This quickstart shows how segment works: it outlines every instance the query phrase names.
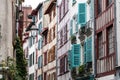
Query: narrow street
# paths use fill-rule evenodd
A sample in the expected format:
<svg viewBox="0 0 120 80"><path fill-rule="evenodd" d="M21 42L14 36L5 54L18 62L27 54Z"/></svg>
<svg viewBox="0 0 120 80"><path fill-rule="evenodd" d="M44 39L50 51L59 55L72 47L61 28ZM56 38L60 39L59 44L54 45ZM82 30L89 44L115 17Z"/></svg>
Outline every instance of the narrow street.
<svg viewBox="0 0 120 80"><path fill-rule="evenodd" d="M0 0L0 10L1 8L0 15L0 80L120 80L120 35L119 37L120 31L120 9L119 11L120 5L120 0Z"/></svg>

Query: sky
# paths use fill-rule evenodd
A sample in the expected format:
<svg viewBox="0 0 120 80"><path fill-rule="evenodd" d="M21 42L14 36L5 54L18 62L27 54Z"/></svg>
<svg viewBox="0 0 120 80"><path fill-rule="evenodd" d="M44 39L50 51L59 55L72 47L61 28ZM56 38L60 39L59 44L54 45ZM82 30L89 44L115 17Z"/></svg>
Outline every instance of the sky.
<svg viewBox="0 0 120 80"><path fill-rule="evenodd" d="M39 3L44 1L46 0L24 0L26 1L22 4L25 6L27 6L31 5L33 9L35 9Z"/></svg>

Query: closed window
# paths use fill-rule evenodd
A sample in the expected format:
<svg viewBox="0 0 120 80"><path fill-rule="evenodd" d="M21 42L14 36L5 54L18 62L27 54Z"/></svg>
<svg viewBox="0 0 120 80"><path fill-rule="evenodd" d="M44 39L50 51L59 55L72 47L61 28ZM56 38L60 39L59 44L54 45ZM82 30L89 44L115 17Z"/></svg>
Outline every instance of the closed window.
<svg viewBox="0 0 120 80"><path fill-rule="evenodd" d="M106 7L108 7L112 2L112 0L106 0Z"/></svg>
<svg viewBox="0 0 120 80"><path fill-rule="evenodd" d="M47 63L47 52L45 52L44 55L44 65L48 64Z"/></svg>
<svg viewBox="0 0 120 80"><path fill-rule="evenodd" d="M97 0L97 16L102 10L102 1L101 0Z"/></svg>
<svg viewBox="0 0 120 80"><path fill-rule="evenodd" d="M29 80L34 80L34 74L35 73L29 75Z"/></svg>
<svg viewBox="0 0 120 80"><path fill-rule="evenodd" d="M103 43L102 45L103 39L102 32L98 34L98 52L99 58L103 57Z"/></svg>
<svg viewBox="0 0 120 80"><path fill-rule="evenodd" d="M42 56L43 55L39 56L38 61L38 68L41 68L42 66Z"/></svg>
<svg viewBox="0 0 120 80"><path fill-rule="evenodd" d="M39 10L39 19L43 18L42 17L42 6Z"/></svg>
<svg viewBox="0 0 120 80"><path fill-rule="evenodd" d="M111 54L114 52L114 37L113 30L113 26L111 25L107 30L108 42L108 53Z"/></svg>
<svg viewBox="0 0 120 80"><path fill-rule="evenodd" d="M68 56L66 55L60 59L60 73L61 75L68 71Z"/></svg>

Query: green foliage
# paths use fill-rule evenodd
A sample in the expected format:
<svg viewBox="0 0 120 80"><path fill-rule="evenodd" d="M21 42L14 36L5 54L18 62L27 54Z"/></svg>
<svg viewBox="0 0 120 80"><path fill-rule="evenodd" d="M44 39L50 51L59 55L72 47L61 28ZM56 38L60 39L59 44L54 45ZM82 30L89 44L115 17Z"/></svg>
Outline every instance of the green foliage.
<svg viewBox="0 0 120 80"><path fill-rule="evenodd" d="M17 37L16 40L15 48L16 50L16 68L18 73L16 74L19 75L15 77L18 77L20 79L21 77L21 80L26 80L27 72L26 68L27 64L25 59L24 56L23 49L22 48L20 39Z"/></svg>
<svg viewBox="0 0 120 80"><path fill-rule="evenodd" d="M71 39L71 43L74 44L76 43L76 36L74 35L72 35L70 39Z"/></svg>

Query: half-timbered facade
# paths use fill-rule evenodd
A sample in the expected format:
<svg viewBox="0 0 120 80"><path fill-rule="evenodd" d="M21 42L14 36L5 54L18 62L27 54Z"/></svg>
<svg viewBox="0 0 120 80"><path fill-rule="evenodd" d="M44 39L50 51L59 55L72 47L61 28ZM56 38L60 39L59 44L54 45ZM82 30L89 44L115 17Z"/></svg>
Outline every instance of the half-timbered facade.
<svg viewBox="0 0 120 80"><path fill-rule="evenodd" d="M57 59L56 64L57 62L57 80L70 80L71 78L71 77L68 67L68 52L70 48L70 43L69 38L68 34L69 36L69 29L70 31L69 26L69 21L70 17L69 10L69 0L57 0L57 7L58 5L57 10L57 16L58 14L57 18L58 16L57 21L58 19L57 23L58 21L57 36Z"/></svg>
<svg viewBox="0 0 120 80"><path fill-rule="evenodd" d="M114 12L114 0L95 0L95 38L96 44L95 42L96 52L95 57L96 75L96 79L99 80L114 80L115 66L115 53L116 55L115 48L115 32L114 27L115 29Z"/></svg>
<svg viewBox="0 0 120 80"><path fill-rule="evenodd" d="M57 29L56 22L57 22L56 18L57 20L56 15L56 0L52 0L44 2L44 22L41 34L42 34L43 38L43 46L42 50L43 58L43 80L56 80L56 59L55 61L56 57L55 59L56 43L56 35L57 37L56 33L57 35L56 30Z"/></svg>

